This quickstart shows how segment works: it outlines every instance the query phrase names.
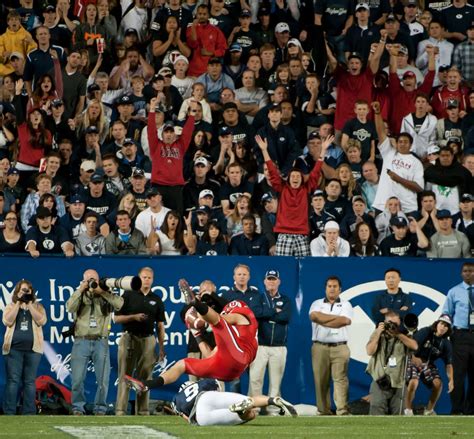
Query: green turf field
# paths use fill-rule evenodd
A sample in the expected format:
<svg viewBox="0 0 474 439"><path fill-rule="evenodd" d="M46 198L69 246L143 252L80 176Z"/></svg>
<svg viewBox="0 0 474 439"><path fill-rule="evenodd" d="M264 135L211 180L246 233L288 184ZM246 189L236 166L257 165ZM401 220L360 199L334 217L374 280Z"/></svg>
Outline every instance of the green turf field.
<svg viewBox="0 0 474 439"><path fill-rule="evenodd" d="M261 417L248 424L234 427L202 427L190 426L178 417L169 416L135 417L95 417L91 416L77 417L68 416L2 417L0 419L0 437L17 438L32 437L71 437L99 439L105 437L117 439L126 438L142 439L149 438L188 438L203 437L215 439L222 438L266 438L271 439L279 437L292 438L359 438L363 439L376 438L441 438L445 439L456 438L474 438L474 417L388 417L370 417L366 416L338 417Z"/></svg>

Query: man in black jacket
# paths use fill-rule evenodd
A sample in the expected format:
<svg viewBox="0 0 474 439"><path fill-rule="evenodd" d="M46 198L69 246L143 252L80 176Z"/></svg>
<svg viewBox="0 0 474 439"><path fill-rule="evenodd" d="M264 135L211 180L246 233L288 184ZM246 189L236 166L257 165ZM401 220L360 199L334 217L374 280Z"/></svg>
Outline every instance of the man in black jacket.
<svg viewBox="0 0 474 439"><path fill-rule="evenodd" d="M285 369L287 353L287 342L288 326L291 316L291 302L288 296L280 294L279 289L281 282L278 270L267 270L264 281L265 291L263 300L264 304L263 311L263 315L258 319L259 325L258 335L259 345L256 358L250 366L249 387L249 395L253 396L262 394L264 378L266 369L268 368L269 378L269 384L268 395L275 397L280 396L280 387Z"/></svg>

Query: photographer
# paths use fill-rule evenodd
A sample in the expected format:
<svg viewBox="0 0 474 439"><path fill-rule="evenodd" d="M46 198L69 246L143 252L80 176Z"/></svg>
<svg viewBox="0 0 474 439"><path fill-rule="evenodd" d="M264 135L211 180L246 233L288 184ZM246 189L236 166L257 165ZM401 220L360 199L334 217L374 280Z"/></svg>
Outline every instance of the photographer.
<svg viewBox="0 0 474 439"><path fill-rule="evenodd" d="M408 365L407 374L408 385L405 415L409 416L413 415L412 403L420 380L431 390L430 399L424 411L424 415L435 415L434 408L441 394L442 388L442 383L439 371L435 365L435 361L441 358L445 364L448 378L448 394L454 389L454 384L452 360L452 345L448 338L452 332L452 324L451 319L448 315L443 314L430 326L421 329L415 333L414 337L418 344L418 349L412 356Z"/></svg>
<svg viewBox="0 0 474 439"><path fill-rule="evenodd" d="M43 350L44 341L42 327L47 321L45 310L43 306L37 302L33 286L29 281L23 279L18 282L14 290L11 303L6 306L3 316L3 322L6 327L2 352L5 357L6 377L6 383L3 401L4 415L16 415L18 398L18 391L21 384L23 388L23 415L36 415L35 397L36 393L35 379Z"/></svg>
<svg viewBox="0 0 474 439"><path fill-rule="evenodd" d="M418 349L417 342L400 331L401 322L400 316L397 312L390 310L385 315L384 322L379 323L366 346L367 355L371 356L366 370L371 376L373 380L370 387L370 415L396 415L402 413L405 381L405 373L407 349L414 351Z"/></svg>
<svg viewBox="0 0 474 439"><path fill-rule="evenodd" d="M151 291L155 274L150 267L143 267L138 274L141 281L141 291L124 291L124 304L120 312L115 313L114 321L123 325L123 333L119 341L118 356L118 375L119 379L117 391L116 415L127 415L129 388L123 379L123 375L132 375L141 380L150 380L155 362L163 360L165 356L164 348L165 328L164 330L165 314L164 306L160 297ZM136 415L149 415L149 392L137 394L136 409ZM155 351L156 345L155 330L156 321L159 347L158 359Z"/></svg>
<svg viewBox="0 0 474 439"><path fill-rule="evenodd" d="M75 314L74 326L71 331L74 336L74 342L71 357L72 387L72 403L74 415L84 415L86 402L84 391L84 383L87 371L88 362L92 360L98 385L94 403L94 415L105 415L107 407L107 398L110 369L110 363L108 339L111 323L111 312L120 310L124 301L121 297L103 289L107 287L99 286L99 275L95 270L89 269L84 272L82 280L78 288L71 296L66 305L67 311Z"/></svg>

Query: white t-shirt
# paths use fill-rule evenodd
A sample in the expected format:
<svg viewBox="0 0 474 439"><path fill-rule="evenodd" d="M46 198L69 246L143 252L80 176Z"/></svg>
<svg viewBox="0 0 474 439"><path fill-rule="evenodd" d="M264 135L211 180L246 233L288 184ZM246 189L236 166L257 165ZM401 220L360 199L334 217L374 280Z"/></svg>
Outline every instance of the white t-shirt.
<svg viewBox="0 0 474 439"><path fill-rule="evenodd" d="M160 231L157 231L157 234L160 240L161 252L160 254L166 256L178 256L182 253L178 250L174 247L174 239L172 240L166 235Z"/></svg>
<svg viewBox="0 0 474 439"><path fill-rule="evenodd" d="M397 197L401 201L402 212L412 212L418 210L417 199L417 194L391 179L386 170L391 170L406 180L413 181L418 184L421 188L424 188L424 173L423 166L420 160L411 154L401 154L392 146L388 137L379 145L379 150L383 158L383 165L379 183L373 206L382 211L385 209L386 201L393 196Z"/></svg>
<svg viewBox="0 0 474 439"><path fill-rule="evenodd" d="M309 316L313 312L320 312L327 314L346 317L352 321L353 315L353 309L351 303L345 300L337 301L332 304L325 299L318 299L312 303L309 312ZM318 341L324 343L331 343L348 342L348 325L340 328L331 328L312 322L312 341Z"/></svg>
<svg viewBox="0 0 474 439"><path fill-rule="evenodd" d="M135 228L141 231L146 239L149 235L152 229L151 224L151 218L154 217L156 224L156 229L160 228L169 209L163 206L158 213L153 213L150 208L148 208L141 212L137 217L135 221Z"/></svg>
<svg viewBox="0 0 474 439"><path fill-rule="evenodd" d="M183 99L187 99L187 98L191 97L192 87L194 83L193 79L189 77L185 77L184 79L180 79L175 76L177 75L173 75L171 82L171 84L177 88L181 95Z"/></svg>

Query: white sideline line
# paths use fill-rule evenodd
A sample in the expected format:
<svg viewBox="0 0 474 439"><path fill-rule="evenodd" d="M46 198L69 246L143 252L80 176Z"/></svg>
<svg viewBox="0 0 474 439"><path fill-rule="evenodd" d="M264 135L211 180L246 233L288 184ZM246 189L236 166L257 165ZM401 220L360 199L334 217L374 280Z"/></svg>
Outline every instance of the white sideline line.
<svg viewBox="0 0 474 439"><path fill-rule="evenodd" d="M85 439L110 438L118 439L133 438L141 437L146 438L173 439L177 439L176 437L164 432L144 426L125 425L121 426L55 426L54 428L64 432L74 437Z"/></svg>

